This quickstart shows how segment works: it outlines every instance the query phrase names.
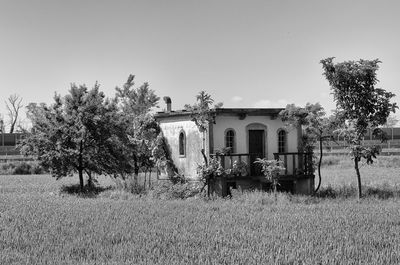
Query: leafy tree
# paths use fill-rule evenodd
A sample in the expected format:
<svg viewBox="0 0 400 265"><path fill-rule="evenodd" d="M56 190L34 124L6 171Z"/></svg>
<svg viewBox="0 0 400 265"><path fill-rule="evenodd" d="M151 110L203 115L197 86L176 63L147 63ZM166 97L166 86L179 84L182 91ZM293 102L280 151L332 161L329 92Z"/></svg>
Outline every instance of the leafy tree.
<svg viewBox="0 0 400 265"><path fill-rule="evenodd" d="M153 107L157 106L159 99L159 97L155 95L154 91L150 89L148 84L146 83L137 88L134 87L134 76L130 75L122 88L116 88L116 100L120 107L119 114L118 114L120 122L124 127L123 131L127 136L122 144L128 161L132 161L132 164L134 176L134 184L138 184L138 175L141 169L145 171L151 170L151 169L155 164L155 160L153 156L153 149L157 148L157 144L161 142L156 140L161 132L159 125L155 120L153 116L149 113Z"/></svg>
<svg viewBox="0 0 400 265"><path fill-rule="evenodd" d="M5 103L8 110L8 114L10 121L9 120L10 128L9 133L13 133L19 117L19 113L21 109L23 106L22 102L22 98L16 94L15 94L8 96L8 102L6 101Z"/></svg>
<svg viewBox="0 0 400 265"><path fill-rule="evenodd" d="M316 144L319 143L319 148L320 152L318 164L318 170L319 182L315 192L317 192L321 185L321 167L323 155L323 142L329 141L332 137L333 131L340 121L333 116L328 118L322 106L318 103L315 104L307 103L305 107L299 107L292 104L287 105L285 109L279 113L282 120L287 126L296 128L300 125L304 131L302 150L308 152L312 152Z"/></svg>
<svg viewBox="0 0 400 265"><path fill-rule="evenodd" d="M207 130L209 122L214 120L214 116L211 111L212 105L214 103L214 99L212 99L211 95L204 91L200 91L198 95L196 95L196 103L192 105L186 104L184 107L186 110L191 112L191 116L192 120L197 126L201 132L205 132ZM214 109L222 107L223 103L220 102L214 105Z"/></svg>
<svg viewBox="0 0 400 265"><path fill-rule="evenodd" d="M196 125L201 133L203 133L203 147L205 142L205 134L207 130L208 126L210 122L214 122L215 115L212 111L212 107L211 107L214 102L213 98L208 93L204 91L200 91L198 95L196 95L196 103L192 105L186 104L184 107L186 110L191 112L191 119ZM205 150L201 148L201 152L203 156L204 162L204 166L200 166L199 168L203 168L204 172L207 167L209 169L208 160L205 154ZM208 185L208 195L210 195L210 180L213 178L202 178L205 182L202 191ZM214 105L214 109L223 107L221 102ZM203 172L198 174L201 176L205 176L209 174ZM198 172L202 171L202 170L198 170Z"/></svg>
<svg viewBox="0 0 400 265"><path fill-rule="evenodd" d="M122 88L116 87L116 96L119 101L123 111L131 116L136 116L141 114L145 114L149 113L152 108L156 107L160 98L155 94L154 90L150 89L148 83L146 82L139 87L134 89L134 81L135 75L129 75L128 79Z"/></svg>
<svg viewBox="0 0 400 265"><path fill-rule="evenodd" d="M103 93L99 91L99 86L97 82L90 91L84 85L78 86L72 84L68 95L63 98L59 95L55 95L53 104L49 106L45 104L28 104L28 117L32 123L31 134L22 141L22 152L27 155L33 155L37 157L43 167L49 170L56 179L78 173L81 190L84 188L84 172L88 176L90 184L92 180L92 173L113 175L117 172L130 171L130 166L124 158L124 150L119 143L124 136L121 132L121 127L118 120L117 102L106 99Z"/></svg>
<svg viewBox="0 0 400 265"><path fill-rule="evenodd" d="M368 163L372 163L377 154L379 154L380 146L363 146L362 139L368 128L372 129L374 135L384 141L385 139L385 133L377 127L385 124L390 113L395 111L397 107L396 103L392 103L391 99L396 95L381 88L375 88L378 81L376 74L380 62L378 59L372 60L346 61L341 63L333 63L333 58L320 60L324 70L324 74L330 85L336 102L337 111L345 121L345 125L341 133L349 145L353 159L358 183L358 197L362 198L361 181L361 177L359 169L359 163L363 157Z"/></svg>

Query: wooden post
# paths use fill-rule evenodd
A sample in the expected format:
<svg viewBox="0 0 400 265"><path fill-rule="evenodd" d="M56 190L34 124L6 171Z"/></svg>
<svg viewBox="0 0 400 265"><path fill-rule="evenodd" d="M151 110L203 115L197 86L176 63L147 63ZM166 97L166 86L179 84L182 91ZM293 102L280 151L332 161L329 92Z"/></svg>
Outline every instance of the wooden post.
<svg viewBox="0 0 400 265"><path fill-rule="evenodd" d="M292 160L293 158L292 164L293 168L292 169L292 175L296 175L295 164L296 154L292 154Z"/></svg>
<svg viewBox="0 0 400 265"><path fill-rule="evenodd" d="M287 165L287 154L284 154L284 162L285 170L285 174L286 176L288 172Z"/></svg>

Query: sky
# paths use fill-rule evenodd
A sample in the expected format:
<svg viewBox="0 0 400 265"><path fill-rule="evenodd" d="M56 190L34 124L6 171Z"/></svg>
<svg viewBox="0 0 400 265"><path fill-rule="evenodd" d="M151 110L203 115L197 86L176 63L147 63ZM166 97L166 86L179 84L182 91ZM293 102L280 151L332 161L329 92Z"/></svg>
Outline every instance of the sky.
<svg viewBox="0 0 400 265"><path fill-rule="evenodd" d="M400 1L354 0L350 1L296 0L257 1L253 0L205 0L131 1L77 0L62 1L54 0L0 0L0 113L6 118L5 101L10 94L17 94L21 96L25 105L31 102L52 103L54 92L63 95L68 93L71 83L86 84L90 89L97 80L107 96L114 96L116 86L121 86L130 74L134 74L137 86L147 81L159 97L171 96L173 109L181 109L186 103L194 103L196 94L204 89L218 102L223 102L225 107L284 107L291 102L300 105L319 102L328 111L335 107L328 83L322 74L320 60L329 57L336 57L335 62L350 60L379 58L382 62L378 72L379 86L396 94L394 101L400 105ZM166 107L161 99L160 110Z"/></svg>

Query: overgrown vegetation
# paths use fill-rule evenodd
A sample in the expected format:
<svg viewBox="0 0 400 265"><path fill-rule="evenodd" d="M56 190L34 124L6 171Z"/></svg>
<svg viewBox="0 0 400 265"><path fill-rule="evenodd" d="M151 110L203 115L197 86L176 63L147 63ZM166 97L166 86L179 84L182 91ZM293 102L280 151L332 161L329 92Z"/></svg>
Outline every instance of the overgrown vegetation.
<svg viewBox="0 0 400 265"><path fill-rule="evenodd" d="M0 163L0 175L18 175L37 174L42 174L49 173L36 161L18 161L16 162L12 162Z"/></svg>

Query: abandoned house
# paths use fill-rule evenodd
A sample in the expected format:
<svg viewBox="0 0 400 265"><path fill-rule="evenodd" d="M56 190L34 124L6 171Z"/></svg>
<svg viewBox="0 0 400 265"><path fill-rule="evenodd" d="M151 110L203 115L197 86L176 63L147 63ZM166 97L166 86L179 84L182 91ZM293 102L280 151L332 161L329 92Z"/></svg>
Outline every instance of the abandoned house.
<svg viewBox="0 0 400 265"><path fill-rule="evenodd" d="M201 150L204 149L206 157L213 157L219 160L225 169L231 168L238 164L247 165L245 173L224 177L214 183L213 191L222 196L228 195L231 188L269 190L270 184L263 175L259 164L253 163L257 158L278 159L284 162L285 170L280 173L280 190L301 194L311 194L314 189L314 174L312 166L312 154L298 152L301 144L302 133L301 128L287 130L278 115L282 109L276 108L222 108L212 109L213 122L209 122L207 130L201 132L192 120L191 112L183 110L172 110L170 98L166 97L167 109L162 112L158 112L155 116L160 125L168 144L173 162L181 174L192 180L198 179L197 172L197 167L205 162ZM229 148L230 152L222 153L218 151ZM167 178L166 173L161 173L160 178Z"/></svg>

